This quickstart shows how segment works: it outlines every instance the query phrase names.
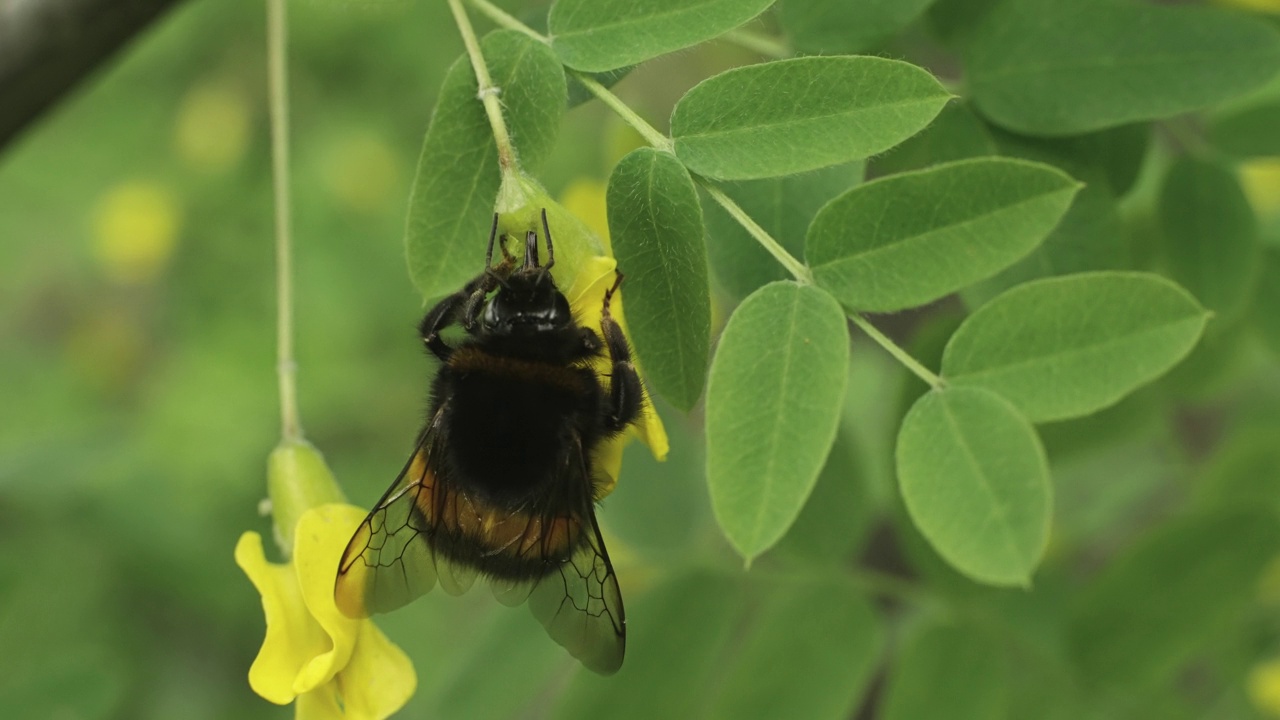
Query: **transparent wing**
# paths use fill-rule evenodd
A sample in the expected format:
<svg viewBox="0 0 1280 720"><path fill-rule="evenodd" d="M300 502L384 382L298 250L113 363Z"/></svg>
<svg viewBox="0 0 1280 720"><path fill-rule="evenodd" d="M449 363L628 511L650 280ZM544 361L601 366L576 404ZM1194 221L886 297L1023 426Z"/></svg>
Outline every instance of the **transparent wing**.
<svg viewBox="0 0 1280 720"><path fill-rule="evenodd" d="M535 585L527 600L532 613L545 627L548 635L590 670L603 675L611 675L619 669L624 658L626 630L624 607L619 586L595 517L593 504L589 499L583 509L584 521L582 529L586 537L575 554ZM577 449L585 480L585 466L579 445Z"/></svg>
<svg viewBox="0 0 1280 720"><path fill-rule="evenodd" d="M441 412L437 412L421 435L416 450L395 481L353 535L340 562L335 583L335 598L338 608L348 617L364 617L393 610L428 592L439 582L447 591L463 592L475 578L456 568L439 566L427 540L430 527L421 509L431 502L435 476L432 466L432 455L441 444L440 429Z"/></svg>

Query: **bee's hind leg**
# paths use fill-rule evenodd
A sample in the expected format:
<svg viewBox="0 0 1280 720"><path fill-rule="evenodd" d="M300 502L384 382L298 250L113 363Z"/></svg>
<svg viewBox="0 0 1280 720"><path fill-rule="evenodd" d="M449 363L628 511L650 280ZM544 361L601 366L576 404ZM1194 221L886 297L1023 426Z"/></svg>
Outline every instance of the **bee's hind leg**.
<svg viewBox="0 0 1280 720"><path fill-rule="evenodd" d="M610 312L610 301L624 278L619 272L614 284L605 294L601 322L603 338L611 360L611 371L608 404L605 415L605 427L612 432L620 432L639 417L643 398L643 386L632 360L630 347L620 327Z"/></svg>

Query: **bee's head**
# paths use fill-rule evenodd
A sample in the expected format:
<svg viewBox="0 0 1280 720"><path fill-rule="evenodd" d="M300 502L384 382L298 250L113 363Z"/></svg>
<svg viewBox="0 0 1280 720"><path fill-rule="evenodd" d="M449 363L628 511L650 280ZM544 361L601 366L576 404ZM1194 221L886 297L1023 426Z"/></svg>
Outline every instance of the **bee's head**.
<svg viewBox="0 0 1280 720"><path fill-rule="evenodd" d="M480 320L484 332L505 335L526 335L565 328L572 324L572 317L568 301L556 286L549 269L553 261L544 266L539 265L536 233L531 231L526 235L526 248L523 266L509 274L494 295L486 301Z"/></svg>

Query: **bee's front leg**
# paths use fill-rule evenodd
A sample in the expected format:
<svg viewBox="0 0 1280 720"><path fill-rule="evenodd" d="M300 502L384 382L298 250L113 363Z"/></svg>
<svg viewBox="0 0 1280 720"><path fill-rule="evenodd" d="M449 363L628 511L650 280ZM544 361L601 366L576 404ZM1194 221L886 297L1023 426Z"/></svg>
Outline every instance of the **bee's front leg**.
<svg viewBox="0 0 1280 720"><path fill-rule="evenodd" d="M486 295L498 284L492 270L487 270L466 284L464 288L442 300L425 315L419 326L420 335L427 348L442 361L447 361L454 350L439 335L445 328L463 321L469 325L473 323L479 307Z"/></svg>
<svg viewBox="0 0 1280 720"><path fill-rule="evenodd" d="M610 380L609 401L605 419L606 428L612 432L620 432L639 417L643 398L643 386L632 360L630 347L620 327L610 312L610 303L623 278L622 273L618 273L614 285L605 293L601 322L601 328L604 342L608 349L612 367Z"/></svg>

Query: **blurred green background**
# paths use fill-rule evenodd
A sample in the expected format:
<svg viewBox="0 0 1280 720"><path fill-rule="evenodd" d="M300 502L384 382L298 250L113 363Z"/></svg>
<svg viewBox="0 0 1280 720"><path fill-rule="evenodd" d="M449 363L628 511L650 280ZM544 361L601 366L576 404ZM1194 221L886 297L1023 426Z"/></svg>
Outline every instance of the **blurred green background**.
<svg viewBox="0 0 1280 720"><path fill-rule="evenodd" d="M263 636L258 595L231 559L242 531L271 532L257 505L265 493L265 461L279 434L275 373L274 256L262 6L193 0L182 4L0 155L0 695L0 716L21 718L240 718L289 716L251 693L245 676ZM1053 545L1033 592L977 588L942 566L894 508L892 435L916 388L900 368L856 337L846 424L813 498L784 542L744 574L711 520L702 468L699 420L659 406L673 443L670 460L659 466L639 445L630 447L620 484L602 514L629 607L629 665L612 686L583 673L524 610L508 611L479 590L458 599L435 593L378 623L415 660L420 686L404 717L493 718L535 716L656 717L762 676L840 687L847 699L885 685L880 659L911 651L898 643L921 617L960 619L971 628L999 624L1026 642L1008 653L1024 674L998 702L1012 718L1056 692L1059 666L1026 657L1056 654L1068 605L1089 573L1207 487L1227 486L1280 472L1280 362L1237 323L1211 332L1203 348L1169 378L1097 417L1043 427L1057 488ZM292 4L290 42L299 396L307 437L323 452L352 502L369 507L400 469L421 421L431 369L413 333L423 308L404 267L402 232L410 182L436 90L462 46L443 2L319 0ZM1110 717L1262 717L1246 693L1246 678L1277 652L1280 574L1275 571L1237 627L1206 646L1207 661L1178 678L1180 693L1143 695L1141 710ZM614 160L636 141L604 107L592 102L572 110L542 182L591 209ZM738 47L714 43L647 64L620 85L620 93L647 117L661 119L686 88L719 69L754 59ZM889 320L890 329L932 365L961 311L956 303ZM816 615L771 604L779 571L817 577ZM1280 242L1275 164L1246 171L1273 248ZM889 577L916 576L918 585L864 583L844 603L841 573L803 569L849 567L855 554ZM762 658L777 648L776 666L739 669L710 689L700 684L738 650L737 636L753 637ZM1158 174L1135 189L1124 220L1141 240ZM828 607L864 607L868 584L882 602L845 628L826 623ZM803 642L844 632L847 653L828 658ZM936 612L937 596L966 610ZM755 621L778 632L740 632Z"/></svg>
<svg viewBox="0 0 1280 720"><path fill-rule="evenodd" d="M251 693L245 675L263 637L258 595L231 559L241 531L271 532L257 505L265 495L265 459L279 437L275 371L274 257L263 6L207 0L182 3L0 154L0 611L0 715L7 717L284 717L293 710L272 706ZM324 454L354 503L369 507L400 469L420 426L431 370L414 335L423 307L404 266L402 232L412 173L440 79L463 48L443 2L292 3L290 34L294 220L300 401L306 435ZM575 667L526 612L502 609L484 592L460 598L430 597L381 624L415 659L421 680L409 717L439 702L439 693L478 651L490 662L525 655L542 679ZM707 513L695 449L677 437L670 463L658 469L641 446L630 449L625 485L613 507L632 506L630 527L659 551L681 547L695 513ZM610 144L631 142L597 103L574 111L544 181L557 194L573 182L603 183ZM484 641L494 623L517 628L512 642ZM708 71L695 63L676 72L689 85ZM678 415L665 411L672 434L688 433ZM682 90L677 85L655 95L659 105Z"/></svg>

